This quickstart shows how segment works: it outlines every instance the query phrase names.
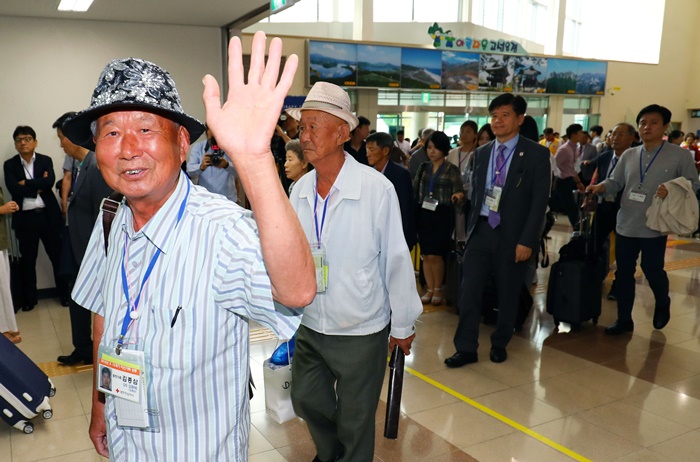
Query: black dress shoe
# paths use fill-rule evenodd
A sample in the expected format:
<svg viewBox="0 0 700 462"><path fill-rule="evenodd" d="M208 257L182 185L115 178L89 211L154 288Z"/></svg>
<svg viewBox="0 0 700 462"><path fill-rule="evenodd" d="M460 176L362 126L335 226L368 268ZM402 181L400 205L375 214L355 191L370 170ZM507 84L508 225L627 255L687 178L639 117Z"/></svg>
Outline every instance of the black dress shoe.
<svg viewBox="0 0 700 462"><path fill-rule="evenodd" d="M22 311L27 312L32 311L35 307L37 305L30 305L32 306L28 306L22 307Z"/></svg>
<svg viewBox="0 0 700 462"><path fill-rule="evenodd" d="M619 335L628 332L633 332L634 328L634 324L632 321L624 322L616 321L615 323L605 328L605 334L610 335Z"/></svg>
<svg viewBox="0 0 700 462"><path fill-rule="evenodd" d="M607 300L614 301L618 300L617 299L615 292L612 290L608 293L607 298Z"/></svg>
<svg viewBox="0 0 700 462"><path fill-rule="evenodd" d="M664 308L656 307L654 312L653 319L653 327L658 330L659 330L666 326L670 319L670 308L668 307Z"/></svg>
<svg viewBox="0 0 700 462"><path fill-rule="evenodd" d="M461 367L467 364L474 363L478 361L478 356L476 352L456 352L454 355L444 360L444 362L448 367L453 368Z"/></svg>
<svg viewBox="0 0 700 462"><path fill-rule="evenodd" d="M60 302L61 306L66 307L70 306L69 305L70 299L69 297L61 297Z"/></svg>
<svg viewBox="0 0 700 462"><path fill-rule="evenodd" d="M92 357L89 358L81 357L73 353L72 355L58 356L57 361L63 365L70 366L76 365L80 363L84 363L84 364L88 365L93 364Z"/></svg>
<svg viewBox="0 0 700 462"><path fill-rule="evenodd" d="M507 358L507 352L504 347L500 347L492 346L490 353L490 360L495 363L500 363L504 362Z"/></svg>

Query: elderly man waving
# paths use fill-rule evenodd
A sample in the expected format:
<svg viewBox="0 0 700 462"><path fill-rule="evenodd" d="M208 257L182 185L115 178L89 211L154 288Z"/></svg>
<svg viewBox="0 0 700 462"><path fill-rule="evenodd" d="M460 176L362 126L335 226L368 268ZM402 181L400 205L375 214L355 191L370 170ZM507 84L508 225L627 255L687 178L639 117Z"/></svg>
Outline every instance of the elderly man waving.
<svg viewBox="0 0 700 462"><path fill-rule="evenodd" d="M218 86L212 76L205 77L204 99L208 124L224 151L229 152L253 207L255 217L232 202L192 184L180 169L191 143L205 130L203 124L184 113L172 77L156 64L132 58L112 61L101 74L89 108L64 123L62 131L74 143L91 147L93 139L98 165L107 183L126 198L117 209L106 243L102 218L97 221L73 292L74 301L94 312L94 350L96 370L110 369L112 387L105 388L97 379L89 434L99 454L114 460L221 461L247 461L250 418L247 392L248 374L248 318L261 323L286 338L292 335L298 324L293 311L273 306L273 298L290 307L301 307L311 302L315 287L313 263L306 238L279 182L268 143L297 65L297 56L290 56L278 84L281 40L272 40L266 65L264 33L254 37L248 84L244 83L241 42L235 37L229 46L229 97L221 107Z"/></svg>

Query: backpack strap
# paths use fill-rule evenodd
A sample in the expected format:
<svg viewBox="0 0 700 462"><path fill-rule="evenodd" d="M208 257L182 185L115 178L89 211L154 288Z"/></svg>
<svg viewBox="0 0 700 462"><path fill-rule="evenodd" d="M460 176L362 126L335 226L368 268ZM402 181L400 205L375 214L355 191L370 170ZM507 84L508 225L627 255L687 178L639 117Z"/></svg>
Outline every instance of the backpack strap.
<svg viewBox="0 0 700 462"><path fill-rule="evenodd" d="M110 196L103 199L100 208L103 213L102 218L104 236L105 250L105 255L107 255L108 250L109 236L111 229L112 223L124 196L122 194L115 191Z"/></svg>

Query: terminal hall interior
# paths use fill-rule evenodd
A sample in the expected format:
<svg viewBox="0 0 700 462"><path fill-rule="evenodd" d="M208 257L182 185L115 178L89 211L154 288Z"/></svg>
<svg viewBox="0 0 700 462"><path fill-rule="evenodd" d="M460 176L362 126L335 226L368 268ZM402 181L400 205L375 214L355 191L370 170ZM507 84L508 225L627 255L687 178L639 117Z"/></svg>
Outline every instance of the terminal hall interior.
<svg viewBox="0 0 700 462"><path fill-rule="evenodd" d="M154 62L172 74L186 113L204 122L202 76L210 73L227 91L228 40L238 35L247 61L255 31L283 39L283 59L296 53L300 63L285 104L297 108L317 81L333 82L348 92L352 112L369 120L369 130L397 136L399 129L412 144L426 128L445 133L456 149L464 121L473 121L479 129L493 120L489 104L503 92L521 95L541 137L549 127L562 138L575 123L587 134L596 126L603 127L602 139L622 123L638 129L639 110L656 103L672 112L663 140L674 131L700 135L700 89L693 78L700 73L700 55L697 51L700 2L693 0L210 0L195 2L183 0L67 2L87 11L59 10L60 0L2 0L0 8L0 140L3 163L17 155L15 126L31 126L36 132L36 152L51 157L56 180L63 178L64 153L53 124L61 114L87 108L99 73L113 59L135 57ZM655 297L640 263L636 271L632 332L606 336L605 328L618 320L617 300L609 297L617 267L614 236L608 243L609 266L602 285L601 315L578 325L557 323L546 307L552 266L538 266L529 290L533 303L523 324L508 343L508 360L500 363L488 360L494 324L480 324L478 363L449 368L444 362L455 354L454 335L459 321L458 302L428 298L418 319L411 354L406 357L398 439L383 437L390 368L386 375L376 414L375 461L694 461L700 458L700 240L691 233L669 233L664 252L671 317L663 329L655 328ZM62 365L56 359L73 351L69 313L56 287L51 261L41 244L36 265L38 304L30 310L16 312L17 346L48 375L56 389L50 419L35 418L31 435L0 423L0 461L102 461L89 438L94 372L91 364ZM250 373L256 387L250 405L249 459L255 462L312 461L318 452L305 422L297 417L280 424L266 411L264 366L281 342L267 328L250 324ZM553 264L577 230L561 209L548 235L545 252ZM7 249L0 248L11 261L20 254L10 215L0 225L8 236ZM418 248L413 249L417 296L425 296ZM11 201L4 174L0 172L4 202ZM237 203L248 206L245 192L238 183ZM378 66L391 61L396 75ZM697 156L698 145L684 146ZM284 160L278 163L284 180Z"/></svg>

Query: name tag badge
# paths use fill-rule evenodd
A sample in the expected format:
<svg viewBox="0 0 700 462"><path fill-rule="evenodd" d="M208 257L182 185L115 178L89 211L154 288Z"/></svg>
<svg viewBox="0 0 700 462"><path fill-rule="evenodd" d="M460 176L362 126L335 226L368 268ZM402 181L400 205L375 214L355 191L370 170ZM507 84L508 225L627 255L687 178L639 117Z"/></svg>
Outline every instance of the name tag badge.
<svg viewBox="0 0 700 462"><path fill-rule="evenodd" d="M323 293L326 291L328 284L328 267L325 249L322 244L314 243L311 246L312 255L316 274L317 289L317 293Z"/></svg>
<svg viewBox="0 0 700 462"><path fill-rule="evenodd" d="M98 352L98 364L96 369L97 381L97 390L106 394L109 394L118 398L138 403L141 401L141 390L144 386L144 355L142 351L127 350L123 350L119 356L113 353L113 349L100 346Z"/></svg>
<svg viewBox="0 0 700 462"><path fill-rule="evenodd" d="M428 198L423 200L422 208L431 211L435 211L439 203L436 199L432 198Z"/></svg>
<svg viewBox="0 0 700 462"><path fill-rule="evenodd" d="M485 200L486 205L490 210L494 212L498 212L499 205L502 192L502 187L496 186L488 191Z"/></svg>
<svg viewBox="0 0 700 462"><path fill-rule="evenodd" d="M642 203L645 202L647 195L645 191L632 191L629 196L629 200L633 201Z"/></svg>

